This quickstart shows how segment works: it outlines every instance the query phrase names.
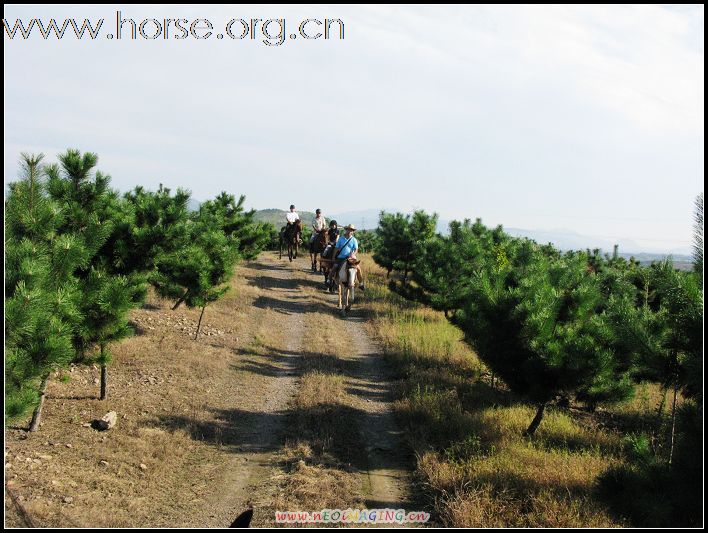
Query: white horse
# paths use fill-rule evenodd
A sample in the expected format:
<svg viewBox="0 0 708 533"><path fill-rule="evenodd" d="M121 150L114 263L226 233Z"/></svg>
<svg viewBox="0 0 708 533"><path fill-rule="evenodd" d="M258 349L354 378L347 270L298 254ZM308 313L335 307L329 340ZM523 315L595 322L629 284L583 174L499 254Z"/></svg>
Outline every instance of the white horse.
<svg viewBox="0 0 708 533"><path fill-rule="evenodd" d="M357 283L357 266L359 262L358 260L354 263L347 261L342 265L337 274L336 278L338 289L338 309L340 309L343 316L351 309L351 305L354 301L355 297L355 287Z"/></svg>

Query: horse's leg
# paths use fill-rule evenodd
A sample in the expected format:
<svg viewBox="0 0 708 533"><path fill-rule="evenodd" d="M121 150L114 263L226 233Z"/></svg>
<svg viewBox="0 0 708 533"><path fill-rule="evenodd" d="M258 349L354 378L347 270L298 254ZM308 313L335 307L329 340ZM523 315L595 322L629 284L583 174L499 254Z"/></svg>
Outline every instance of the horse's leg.
<svg viewBox="0 0 708 533"><path fill-rule="evenodd" d="M351 279L351 272L352 271L348 270L347 277L347 286L346 305L346 309L350 311L351 305L354 301L354 279Z"/></svg>
<svg viewBox="0 0 708 533"><path fill-rule="evenodd" d="M333 293L334 291L334 281L330 279L332 273L331 269L332 269L331 265L325 269L325 274L324 274L326 286L327 285L328 292Z"/></svg>

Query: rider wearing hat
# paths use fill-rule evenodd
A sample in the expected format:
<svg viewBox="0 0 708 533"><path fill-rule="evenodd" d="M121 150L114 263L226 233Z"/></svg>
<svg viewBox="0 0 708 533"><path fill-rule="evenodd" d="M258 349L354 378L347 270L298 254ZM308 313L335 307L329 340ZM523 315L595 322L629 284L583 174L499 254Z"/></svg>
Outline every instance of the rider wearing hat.
<svg viewBox="0 0 708 533"><path fill-rule="evenodd" d="M344 235L340 236L335 245L334 259L335 263L334 268L331 269L330 274L330 279L336 279L337 274L344 263L350 258L355 258L359 247L357 239L353 236L356 229L354 225L350 224L344 227L345 233Z"/></svg>

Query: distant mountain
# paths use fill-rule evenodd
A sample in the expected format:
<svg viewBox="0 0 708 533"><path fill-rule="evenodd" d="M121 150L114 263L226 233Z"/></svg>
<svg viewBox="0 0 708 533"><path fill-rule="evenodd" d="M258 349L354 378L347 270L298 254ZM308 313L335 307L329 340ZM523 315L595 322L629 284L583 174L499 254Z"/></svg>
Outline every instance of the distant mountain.
<svg viewBox="0 0 708 533"><path fill-rule="evenodd" d="M633 257L636 260L641 264L645 266L655 262L661 261L670 257L673 265L676 269L681 270L689 271L693 269L693 259L691 255L675 254L641 253L619 253L620 256L629 259Z"/></svg>
<svg viewBox="0 0 708 533"><path fill-rule="evenodd" d="M193 198L188 199L187 208L190 211L195 212L199 210L201 203L201 202Z"/></svg>
<svg viewBox="0 0 708 533"><path fill-rule="evenodd" d="M659 260L671 255L675 261L691 261L691 249L688 247L669 250L652 250L630 239L624 239L610 240L605 238L583 235L566 229L548 230L530 230L504 227L505 231L513 236L530 238L541 244L551 243L561 250L581 250L598 248L605 252L611 253L616 243L619 247L619 253L623 256L632 256L643 261L652 261Z"/></svg>
<svg viewBox="0 0 708 533"><path fill-rule="evenodd" d="M517 228L508 228L504 227L505 231L513 236L530 238L541 244L552 243L558 248L562 250L576 250L593 249L598 248L604 251L613 251L615 243L619 245L619 250L631 252L641 250L643 247L634 241L627 239L620 239L616 242L601 238L587 236L568 230L563 229L551 230L529 230Z"/></svg>
<svg viewBox="0 0 708 533"><path fill-rule="evenodd" d="M335 214L329 214L325 213L327 220L336 220L340 226L351 224L355 225L358 229L375 229L378 225L379 215L382 209L370 209L364 210L343 212Z"/></svg>

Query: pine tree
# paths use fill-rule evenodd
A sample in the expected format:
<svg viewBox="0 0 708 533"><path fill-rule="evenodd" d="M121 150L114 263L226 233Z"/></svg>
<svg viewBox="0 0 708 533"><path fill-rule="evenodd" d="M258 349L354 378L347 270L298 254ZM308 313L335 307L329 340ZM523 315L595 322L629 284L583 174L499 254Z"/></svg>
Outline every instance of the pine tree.
<svg viewBox="0 0 708 533"><path fill-rule="evenodd" d="M107 367L111 359L109 347L110 344L132 335L132 331L128 324L128 312L144 299L145 285L139 277L137 281L126 276L109 274L105 269L92 267L83 283L82 289L85 297L82 302L85 319L83 323L86 332L85 337L98 347L98 355L97 360L101 369L100 392L100 399L104 401L107 397L107 386L108 378Z"/></svg>
<svg viewBox="0 0 708 533"><path fill-rule="evenodd" d="M405 286L414 263L424 243L434 237L437 223L437 214L430 215L419 209L412 216L399 213L393 214L381 212L378 227L376 231L380 243L374 253L374 261L387 270L388 275L394 270L402 273L402 281Z"/></svg>
<svg viewBox="0 0 708 533"><path fill-rule="evenodd" d="M636 380L650 380L661 384L662 388L672 392L672 416L669 458L672 454L676 416L676 402L678 393L682 392L689 397L696 397L701 394L703 347L702 338L703 302L702 291L697 277L692 273L681 272L675 269L670 260L652 264L648 271L648 297L646 306L634 306L626 303L614 317L615 326L619 334L638 354L634 372Z"/></svg>
<svg viewBox="0 0 708 533"><path fill-rule="evenodd" d="M455 319L478 354L494 373L501 377L512 391L532 401L537 407L537 413L524 434L532 435L540 424L546 407L550 401L559 396L573 395L590 397L597 401L619 401L631 395L633 389L630 377L631 353L618 343L605 308L607 304L600 288L599 278L587 270L587 258L580 254L571 254L560 258L549 256L536 244L527 240L511 239L495 249L495 259L473 276L469 301Z"/></svg>
<svg viewBox="0 0 708 533"><path fill-rule="evenodd" d="M83 288L79 304L80 312L85 318L75 332L74 343L83 361L88 350L98 348L97 360L101 366L100 398L104 400L107 396L107 385L108 343L122 339L129 333L126 327L128 311L142 303L146 295L144 277L135 267L135 262L128 258L137 252L133 250L126 254L129 245L122 240L121 229L132 228L134 224L134 212L110 186L110 176L94 170L98 160L97 154L89 153L82 154L77 150L70 150L59 156L60 164L47 167L49 194L61 207L65 215L59 233L76 231L83 236L83 244L91 256L89 264L77 269L76 274L81 280ZM101 230L87 233L86 229L93 226Z"/></svg>
<svg viewBox="0 0 708 533"><path fill-rule="evenodd" d="M610 470L600 479L600 491L614 510L630 516L635 524L641 526L700 526L702 518L703 426L702 407L703 385L703 314L702 265L692 273L677 271L668 260L635 270L632 275L638 297L631 301L624 300L613 312L617 335L636 351L635 380L648 379L661 384L664 391L672 391L668 454L645 458L635 464L623 465ZM702 220L702 196L696 206L696 220ZM696 243L702 238L702 223L696 226ZM694 267L702 262L702 253L695 253ZM682 407L676 406L679 392L685 398ZM651 522L647 523L647 509L652 509ZM665 490L657 492L658 485Z"/></svg>
<svg viewBox="0 0 708 533"><path fill-rule="evenodd" d="M410 217L399 213L394 214L386 213L382 211L379 218L379 223L376 231L380 244L374 253L373 258L375 262L386 270L388 276L392 272L398 259L410 245L408 238L409 233L407 228L410 224Z"/></svg>
<svg viewBox="0 0 708 533"><path fill-rule="evenodd" d="M203 203L199 211L192 215L187 226L187 244L176 250L161 254L157 260L157 269L153 284L161 296L176 300L173 310L183 303L189 307L201 307L202 309L195 334L197 340L206 306L210 303L219 299L228 289L227 283L233 275L236 262L239 257L239 242L235 235L243 228L233 225L235 213L226 208L231 202L216 201ZM254 253L250 248L246 248L247 253Z"/></svg>
<svg viewBox="0 0 708 533"><path fill-rule="evenodd" d="M74 232L58 234L64 222L63 214L58 205L47 197L44 170L41 165L43 155L34 156L22 154L23 179L9 185L9 194L6 201L5 242L6 259L5 266L6 315L5 406L6 422L18 419L34 408L30 429L35 432L39 428L46 385L51 371L67 364L75 355L72 339L76 328L82 319L78 306L80 293L78 279L74 276L75 269L88 263L90 251L83 245L87 238ZM95 228L91 224L84 229L86 234L91 234Z"/></svg>
<svg viewBox="0 0 708 533"><path fill-rule="evenodd" d="M375 231L371 230L361 230L357 231L356 235L359 245L359 251L363 253L373 253L377 250L380 244L378 235Z"/></svg>

